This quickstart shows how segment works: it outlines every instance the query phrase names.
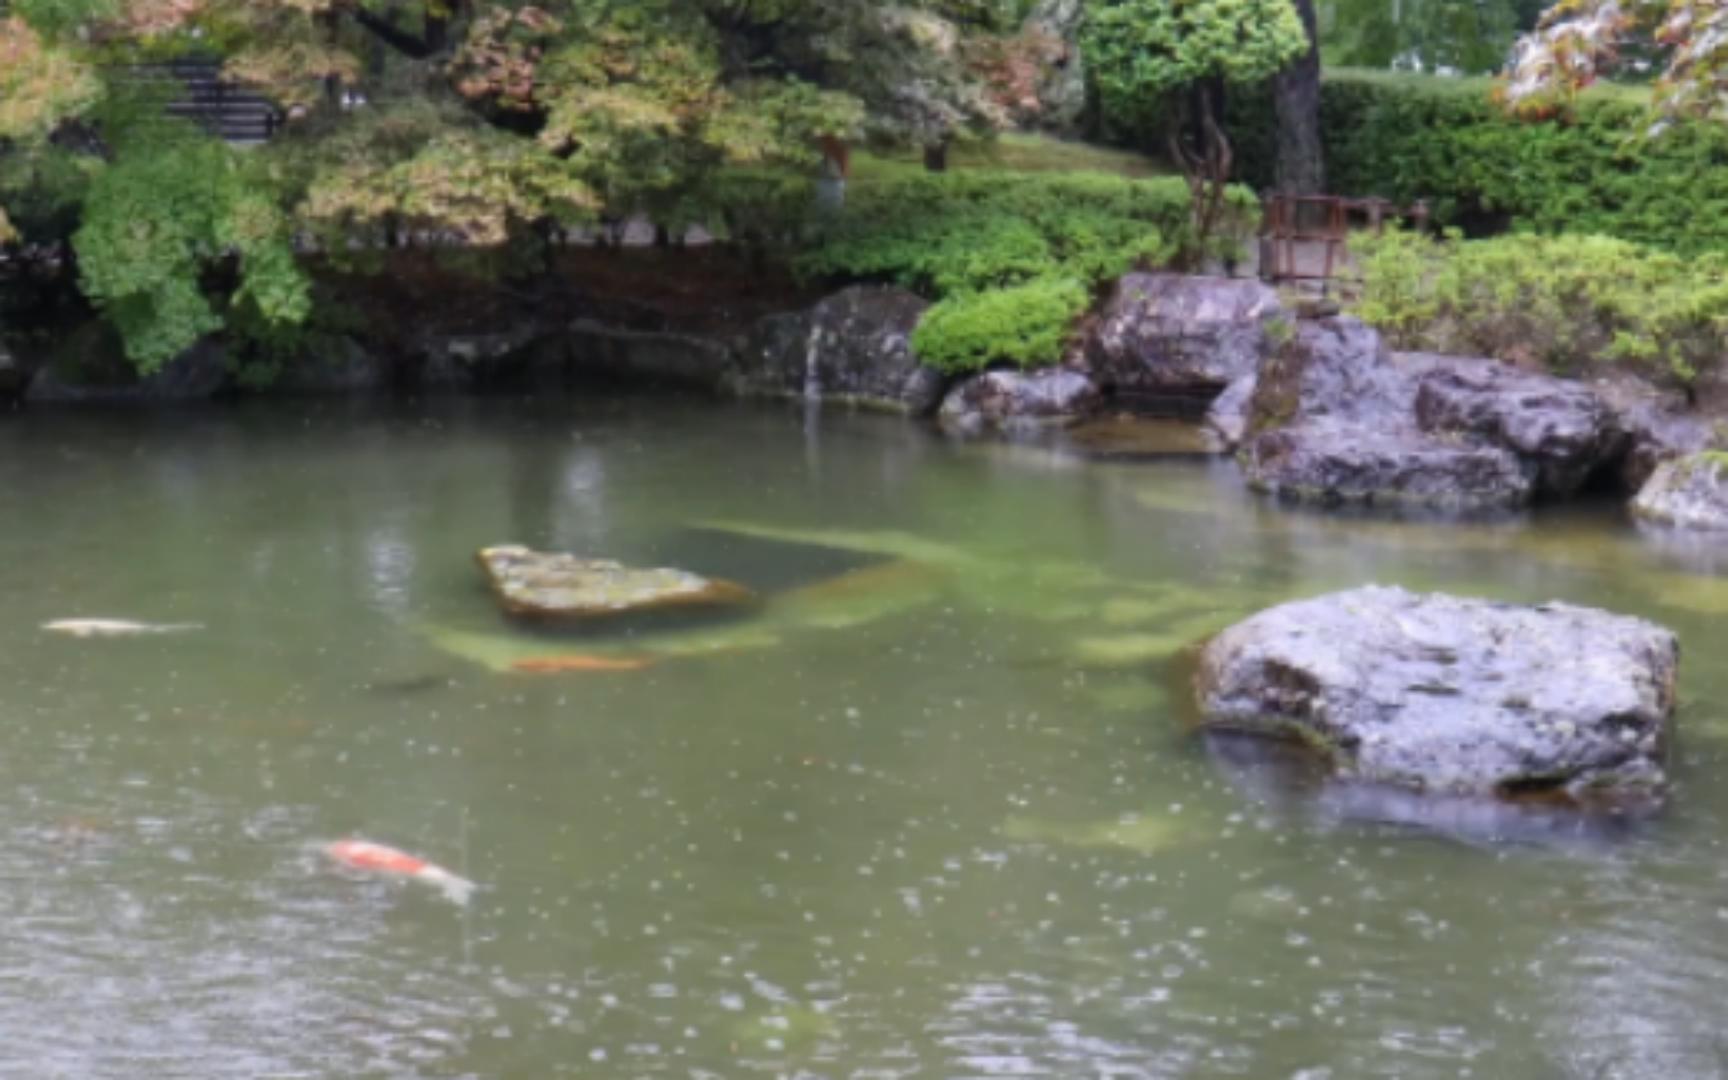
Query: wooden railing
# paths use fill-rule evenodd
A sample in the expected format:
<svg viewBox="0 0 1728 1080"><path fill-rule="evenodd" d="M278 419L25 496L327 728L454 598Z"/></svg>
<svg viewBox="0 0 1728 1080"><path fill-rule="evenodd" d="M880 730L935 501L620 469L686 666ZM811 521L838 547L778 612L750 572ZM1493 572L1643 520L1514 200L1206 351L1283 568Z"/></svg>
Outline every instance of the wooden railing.
<svg viewBox="0 0 1728 1080"><path fill-rule="evenodd" d="M1399 207L1384 198L1352 198L1340 196L1271 194L1264 199L1260 244L1260 275L1271 282L1330 282L1345 267L1348 238L1354 227L1380 232L1388 220L1403 220L1420 229L1430 219L1427 203L1420 201L1409 207Z"/></svg>

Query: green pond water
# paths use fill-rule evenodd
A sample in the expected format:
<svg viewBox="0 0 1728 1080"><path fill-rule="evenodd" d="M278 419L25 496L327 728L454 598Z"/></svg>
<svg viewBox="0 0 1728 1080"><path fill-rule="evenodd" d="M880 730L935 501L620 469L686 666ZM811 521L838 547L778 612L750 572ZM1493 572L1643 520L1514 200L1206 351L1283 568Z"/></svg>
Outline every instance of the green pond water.
<svg viewBox="0 0 1728 1080"><path fill-rule="evenodd" d="M1292 513L1255 500L1229 462L1192 455L1095 460L1027 446L953 443L893 419L619 398L554 402L475 401L381 411L315 404L211 412L31 413L0 419L0 1077L31 1077L1707 1077L1728 1073L1728 708L1728 577L1711 576L1713 553L1646 540L1608 506L1459 526ZM1272 602L1370 581L1534 601L1558 598L1654 617L1680 632L1686 651L1674 798L1664 816L1635 825L1341 796L1185 729L1184 646ZM730 576L764 595L746 616L546 638L516 632L496 614L471 553L504 541ZM434 859L481 885L465 910L425 887L338 871L318 845L360 835ZM42 631L46 620L95 616L200 623L204 630L136 639L78 640ZM528 674L521 661L573 654L634 670Z"/></svg>

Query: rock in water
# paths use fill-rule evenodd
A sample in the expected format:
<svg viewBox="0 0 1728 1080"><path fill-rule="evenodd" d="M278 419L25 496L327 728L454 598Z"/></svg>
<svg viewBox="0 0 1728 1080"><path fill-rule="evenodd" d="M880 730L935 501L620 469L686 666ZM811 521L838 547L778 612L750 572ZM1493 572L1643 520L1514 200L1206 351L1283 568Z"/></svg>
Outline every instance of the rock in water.
<svg viewBox="0 0 1728 1080"><path fill-rule="evenodd" d="M1369 587L1272 608L1216 636L1203 651L1196 687L1205 724L1213 727L1295 737L1325 753L1340 776L1439 794L1564 794L1576 797L1652 794L1664 784L1663 756L1674 703L1679 650L1673 633L1643 620L1558 603L1522 606L1437 595L1417 595L1398 588Z"/></svg>
<svg viewBox="0 0 1728 1080"><path fill-rule="evenodd" d="M1269 494L1298 501L1326 504L1356 503L1387 507L1462 510L1511 509L1530 501L1531 478L1512 454L1496 447L1429 439L1410 432L1321 420L1269 431L1244 446L1239 455L1250 485Z"/></svg>
<svg viewBox="0 0 1728 1080"><path fill-rule="evenodd" d="M731 582L708 579L679 569L632 569L612 560L586 559L570 554L539 553L517 544L485 548L476 556L506 612L517 617L553 620L579 620L659 610L727 607L745 604L753 598L750 590Z"/></svg>
<svg viewBox="0 0 1728 1080"><path fill-rule="evenodd" d="M1053 368L1035 372L989 371L962 382L948 394L938 416L942 426L962 434L976 434L991 430L1013 432L1069 423L1095 411L1102 401L1096 385L1082 373L1063 368Z"/></svg>
<svg viewBox="0 0 1728 1080"><path fill-rule="evenodd" d="M1419 426L1428 434L1474 438L1506 449L1530 464L1535 474L1537 494L1563 496L1575 494L1598 468L1620 459L1627 441L1605 401L1587 386L1486 361L1454 360L1436 364L1422 377L1414 408Z"/></svg>
<svg viewBox="0 0 1728 1080"><path fill-rule="evenodd" d="M741 343L725 382L734 392L850 403L926 416L937 410L947 379L921 363L911 348L911 336L930 305L913 293L893 288L854 286L827 297L806 312L768 317L760 321Z"/></svg>
<svg viewBox="0 0 1728 1080"><path fill-rule="evenodd" d="M1634 517L1647 522L1687 529L1728 531L1728 455L1720 452L1704 452L1669 461L1659 466L1631 504Z"/></svg>
<svg viewBox="0 0 1728 1080"><path fill-rule="evenodd" d="M1250 397L1242 457L1250 484L1262 490L1315 502L1423 505L1455 509L1516 507L1540 497L1574 495L1591 477L1622 462L1629 441L1612 408L1590 388L1574 382L1518 370L1491 360L1388 352L1376 332L1353 318L1305 319L1262 368Z"/></svg>
<svg viewBox="0 0 1728 1080"><path fill-rule="evenodd" d="M1215 396L1231 383L1253 375L1264 357L1272 353L1281 330L1288 332L1293 323L1274 291L1260 282L1169 274L1133 274L1123 277L1086 342L1086 355L1099 382L1128 398L1198 397L1204 401Z"/></svg>
<svg viewBox="0 0 1728 1080"><path fill-rule="evenodd" d="M1247 376L1231 383L1213 402L1204 419L1205 427L1215 435L1226 449L1233 450L1241 446L1248 430L1250 419L1250 409L1257 382L1255 376Z"/></svg>
<svg viewBox="0 0 1728 1080"><path fill-rule="evenodd" d="M1625 434L1627 445L1619 471L1620 486L1628 493L1638 493L1664 462L1709 449L1716 440L1712 426L1696 413L1688 412L1683 399L1676 395L1667 397L1636 377L1601 378L1591 386L1612 413L1614 425Z"/></svg>

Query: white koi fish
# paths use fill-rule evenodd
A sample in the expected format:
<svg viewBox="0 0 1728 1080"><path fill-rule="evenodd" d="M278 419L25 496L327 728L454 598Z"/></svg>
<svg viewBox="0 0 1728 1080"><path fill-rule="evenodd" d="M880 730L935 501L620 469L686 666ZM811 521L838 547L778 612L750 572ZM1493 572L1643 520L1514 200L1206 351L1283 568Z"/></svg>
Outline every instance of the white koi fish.
<svg viewBox="0 0 1728 1080"><path fill-rule="evenodd" d="M203 629L201 624L188 623L170 624L154 624L120 619L87 618L55 620L44 624L41 629L78 638L118 637L186 632Z"/></svg>
<svg viewBox="0 0 1728 1080"><path fill-rule="evenodd" d="M324 853L335 862L349 869L391 877L418 881L438 889L452 903L466 905L476 887L474 883L430 862L389 846L356 839L344 839L324 846Z"/></svg>

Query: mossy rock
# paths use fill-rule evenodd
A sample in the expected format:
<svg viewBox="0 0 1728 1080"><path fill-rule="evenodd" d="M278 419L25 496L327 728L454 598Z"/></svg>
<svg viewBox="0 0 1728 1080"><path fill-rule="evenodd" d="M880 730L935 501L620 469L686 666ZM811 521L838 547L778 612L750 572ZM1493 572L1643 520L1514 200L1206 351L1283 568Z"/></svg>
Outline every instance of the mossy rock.
<svg viewBox="0 0 1728 1080"><path fill-rule="evenodd" d="M476 557L503 609L512 616L539 621L586 621L652 611L705 609L742 607L754 600L754 593L740 585L669 568L637 569L611 560L582 558L571 554L536 552L518 545L501 545L480 550Z"/></svg>

